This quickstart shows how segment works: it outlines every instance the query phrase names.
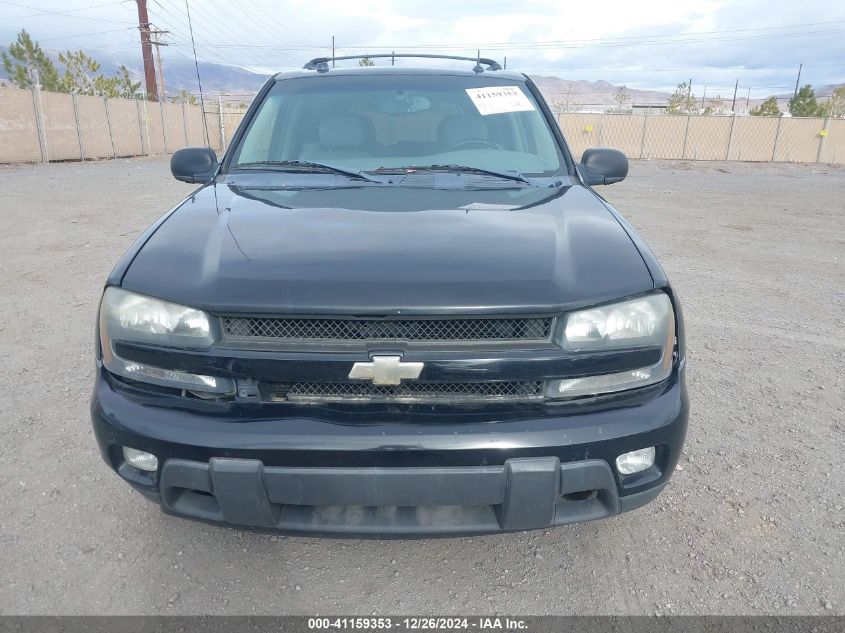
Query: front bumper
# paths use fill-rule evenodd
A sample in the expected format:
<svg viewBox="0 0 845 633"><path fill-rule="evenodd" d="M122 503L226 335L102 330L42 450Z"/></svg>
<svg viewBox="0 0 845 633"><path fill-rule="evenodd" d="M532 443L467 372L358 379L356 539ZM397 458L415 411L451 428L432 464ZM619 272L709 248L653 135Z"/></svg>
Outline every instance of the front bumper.
<svg viewBox="0 0 845 633"><path fill-rule="evenodd" d="M268 417L268 407L212 415L178 408L177 402L153 401L126 393L99 370L91 405L94 430L105 461L126 481L171 514L205 521L294 533L387 536L453 535L534 529L608 517L646 504L661 492L676 466L687 428L688 408L683 370L676 370L665 383L634 392L563 405L535 406L486 414L486 421L477 421L478 412L455 411L426 415L397 407L354 413L316 411L283 409L288 417ZM613 468L618 454L655 445L658 459L652 469L622 477ZM157 473L143 473L123 463L122 445L156 454L160 465Z"/></svg>

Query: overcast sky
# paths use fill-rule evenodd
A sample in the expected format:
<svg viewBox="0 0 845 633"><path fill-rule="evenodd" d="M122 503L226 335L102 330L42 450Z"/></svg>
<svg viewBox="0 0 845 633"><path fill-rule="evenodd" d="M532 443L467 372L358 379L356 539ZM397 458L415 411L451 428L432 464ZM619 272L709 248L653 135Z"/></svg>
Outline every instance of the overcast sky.
<svg viewBox="0 0 845 633"><path fill-rule="evenodd" d="M189 0L199 59L268 72L298 67L308 58L330 53L332 35L336 37L337 54L401 51L474 55L477 48L484 55L507 60L509 69L573 79L603 80L632 87L666 89L692 77L695 88L708 84L708 94L731 92L737 77L743 87L752 86L753 96L792 91L799 63L805 64L801 82L817 85L845 82L845 3L828 0L732 0L524 1L394 0ZM0 44L11 42L20 28L26 28L46 49L82 48L95 55L141 58L135 0L0 0ZM156 28L170 31L163 59L186 59L191 53L184 0L148 0L151 21Z"/></svg>

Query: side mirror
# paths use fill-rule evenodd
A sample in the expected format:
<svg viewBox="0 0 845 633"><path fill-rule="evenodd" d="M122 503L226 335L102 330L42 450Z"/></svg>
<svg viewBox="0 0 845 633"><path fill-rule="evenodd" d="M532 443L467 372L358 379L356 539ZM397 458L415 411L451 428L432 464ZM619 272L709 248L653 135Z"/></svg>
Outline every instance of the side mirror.
<svg viewBox="0 0 845 633"><path fill-rule="evenodd" d="M206 183L211 180L218 166L216 153L209 147L190 147L177 150L171 157L170 168L172 175L178 180L190 183Z"/></svg>
<svg viewBox="0 0 845 633"><path fill-rule="evenodd" d="M624 153L618 150L610 148L592 148L584 151L581 161L582 172L585 182L589 185L606 185L621 182L628 174L628 161Z"/></svg>

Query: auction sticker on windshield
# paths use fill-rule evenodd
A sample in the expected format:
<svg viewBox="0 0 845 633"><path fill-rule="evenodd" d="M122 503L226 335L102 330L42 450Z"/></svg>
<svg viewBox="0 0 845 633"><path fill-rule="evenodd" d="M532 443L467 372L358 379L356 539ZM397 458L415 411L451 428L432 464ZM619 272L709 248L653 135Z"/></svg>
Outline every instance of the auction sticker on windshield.
<svg viewBox="0 0 845 633"><path fill-rule="evenodd" d="M523 111L530 111L535 109L533 104L519 88L514 86L493 87L466 89L467 94L478 110L481 115L487 115Z"/></svg>

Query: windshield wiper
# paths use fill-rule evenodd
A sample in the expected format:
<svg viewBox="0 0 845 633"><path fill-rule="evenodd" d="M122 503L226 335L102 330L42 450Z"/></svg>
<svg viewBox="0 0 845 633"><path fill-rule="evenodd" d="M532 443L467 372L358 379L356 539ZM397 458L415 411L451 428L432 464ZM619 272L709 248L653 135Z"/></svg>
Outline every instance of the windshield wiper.
<svg viewBox="0 0 845 633"><path fill-rule="evenodd" d="M384 184L382 180L373 177L359 170L318 162L303 160L266 160L264 161L259 161L235 164L235 167L239 169L267 169L281 171L296 171L310 173L333 173L347 176L351 178L357 178L371 182L380 183Z"/></svg>
<svg viewBox="0 0 845 633"><path fill-rule="evenodd" d="M414 171L432 171L461 172L487 175L532 185L535 185L519 172L501 171L469 166L454 164L434 164L436 165L421 166L417 165L396 167L381 167L372 171L376 173L406 173Z"/></svg>

